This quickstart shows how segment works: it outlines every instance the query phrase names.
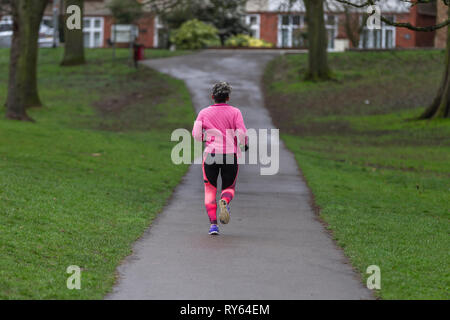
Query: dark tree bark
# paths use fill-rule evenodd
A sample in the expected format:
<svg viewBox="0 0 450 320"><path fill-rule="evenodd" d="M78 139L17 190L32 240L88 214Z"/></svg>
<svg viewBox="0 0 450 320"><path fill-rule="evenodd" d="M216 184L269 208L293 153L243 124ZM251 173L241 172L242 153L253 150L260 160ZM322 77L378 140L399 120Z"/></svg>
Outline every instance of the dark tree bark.
<svg viewBox="0 0 450 320"><path fill-rule="evenodd" d="M6 103L6 117L11 119L24 120L31 120L26 113L26 109L30 107L38 107L42 105L38 94L37 83L38 38L40 25L45 8L49 0L16 0L11 2L11 8L13 19L13 35L10 54L10 67L9 74L8 95Z"/></svg>
<svg viewBox="0 0 450 320"><path fill-rule="evenodd" d="M420 117L420 119L446 118L450 118L450 78L449 80L450 72L450 27L447 27L447 41L446 45L445 66L444 74L438 91L437 95L431 104ZM449 17L450 15L450 5L449 7Z"/></svg>
<svg viewBox="0 0 450 320"><path fill-rule="evenodd" d="M323 0L304 0L306 8L306 16L308 28L308 45L309 49L308 56L308 70L306 75L306 79L315 81L326 80L330 79L330 71L328 63L327 50L327 36L324 19L324 15Z"/></svg>
<svg viewBox="0 0 450 320"><path fill-rule="evenodd" d="M80 29L74 29L70 30L67 26L67 19L71 16L67 12L67 7L74 5L79 6L81 10L81 23L83 23L83 8L84 0L65 0L64 13L64 34L65 42L64 57L61 63L62 66L67 66L80 65L85 63L84 46L83 32L82 28Z"/></svg>

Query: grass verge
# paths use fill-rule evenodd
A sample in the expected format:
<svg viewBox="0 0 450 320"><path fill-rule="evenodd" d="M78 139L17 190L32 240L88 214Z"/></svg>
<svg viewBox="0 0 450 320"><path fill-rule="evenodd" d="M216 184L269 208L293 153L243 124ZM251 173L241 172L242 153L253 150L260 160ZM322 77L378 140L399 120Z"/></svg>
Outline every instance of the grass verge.
<svg viewBox="0 0 450 320"><path fill-rule="evenodd" d="M36 123L23 123L0 118L0 299L101 299L111 288L115 280L115 269L122 259L131 253L131 245L140 236L164 205L186 170L188 166L174 166L170 159L171 148L170 135L173 129L182 127L189 128L195 116L188 91L182 82L142 67L138 71L126 65L128 50L118 50L115 64L111 60L111 50L87 50L87 64L79 67L62 67L58 65L63 51L51 49L41 49L39 64L39 88L44 107L28 111ZM68 290L66 286L67 275L66 268L71 265L82 267L81 290ZM9 51L4 49L0 53L0 101L5 101ZM163 50L147 52L147 58L168 56L174 54Z"/></svg>
<svg viewBox="0 0 450 320"><path fill-rule="evenodd" d="M307 62L307 55L289 55L281 57L269 64L264 77L267 105L287 147L293 152L315 197L316 204L321 208L320 215L332 231L334 237L366 281L366 268L371 265L378 265L381 270L381 290L376 290L376 295L385 299L448 299L450 290L450 237L450 120L422 121L408 121L421 113L435 95L443 70L443 53L439 51L404 51L406 52L348 53L330 54L330 62L338 81L319 83L301 81Z"/></svg>

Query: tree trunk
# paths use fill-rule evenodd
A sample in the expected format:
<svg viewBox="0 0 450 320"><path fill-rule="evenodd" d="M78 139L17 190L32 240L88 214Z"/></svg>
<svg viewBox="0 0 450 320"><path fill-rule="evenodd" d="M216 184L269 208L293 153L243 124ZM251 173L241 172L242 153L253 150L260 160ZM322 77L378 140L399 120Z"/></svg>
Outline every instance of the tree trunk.
<svg viewBox="0 0 450 320"><path fill-rule="evenodd" d="M84 0L65 0L64 13L64 34L65 42L64 57L61 63L62 66L67 66L80 65L85 63L84 47L83 28L79 29L74 29L70 30L67 26L67 19L71 16L67 12L67 8L71 5L75 5L80 7L81 11L81 22L83 25L83 6Z"/></svg>
<svg viewBox="0 0 450 320"><path fill-rule="evenodd" d="M353 15L349 7L345 6L344 8L345 20L344 25L346 34L351 43L354 48L357 48L359 45L359 36L357 36L354 27Z"/></svg>
<svg viewBox="0 0 450 320"><path fill-rule="evenodd" d="M344 26L346 34L351 43L354 48L358 48L360 42L361 34L364 30L364 26L366 25L369 15L365 13L360 14L357 12L351 10L351 7L345 6L344 9L344 13L345 17Z"/></svg>
<svg viewBox="0 0 450 320"><path fill-rule="evenodd" d="M324 15L323 0L304 0L306 8L306 14L308 29L308 43L309 47L308 58L308 70L306 75L306 79L315 81L322 80L326 80L330 79L330 70L328 65L327 52L327 36L324 19Z"/></svg>
<svg viewBox="0 0 450 320"><path fill-rule="evenodd" d="M40 24L42 19L43 13L49 0L17 0L11 2L11 7L13 19L13 35L10 54L10 67L9 74L8 95L6 103L6 117L11 119L26 120L31 120L26 113L26 109L30 107L37 107L42 105L38 94L37 83L38 40Z"/></svg>
<svg viewBox="0 0 450 320"><path fill-rule="evenodd" d="M450 25L447 29L447 33L445 63L445 68L443 78L440 85L437 95L432 103L425 111L420 117L420 119L446 118L450 118L450 78L449 80L450 73ZM450 5L449 7L449 17L450 15Z"/></svg>

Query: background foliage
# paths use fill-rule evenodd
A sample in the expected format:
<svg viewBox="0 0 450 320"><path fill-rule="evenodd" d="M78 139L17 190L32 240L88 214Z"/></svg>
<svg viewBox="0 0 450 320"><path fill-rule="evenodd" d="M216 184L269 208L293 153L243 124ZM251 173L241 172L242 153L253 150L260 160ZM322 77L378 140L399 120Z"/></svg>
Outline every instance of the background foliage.
<svg viewBox="0 0 450 320"><path fill-rule="evenodd" d="M176 45L177 49L190 49L192 50L205 48L207 47L220 45L220 41L218 37L218 33L217 29L213 26L202 22L196 19L194 19L184 23L178 30L173 31L171 38L171 41Z"/></svg>

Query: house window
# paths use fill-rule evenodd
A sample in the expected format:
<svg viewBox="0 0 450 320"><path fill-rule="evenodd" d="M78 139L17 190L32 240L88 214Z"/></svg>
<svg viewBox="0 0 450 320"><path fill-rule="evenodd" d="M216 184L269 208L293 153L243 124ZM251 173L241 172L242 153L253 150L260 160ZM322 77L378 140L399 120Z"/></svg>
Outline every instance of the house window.
<svg viewBox="0 0 450 320"><path fill-rule="evenodd" d="M103 46L103 28L104 22L103 18L99 17L85 17L83 21L83 26L84 46L87 48L95 48Z"/></svg>
<svg viewBox="0 0 450 320"><path fill-rule="evenodd" d="M300 26L301 19L300 16L296 15L297 16L293 16L292 19L292 24L295 26Z"/></svg>
<svg viewBox="0 0 450 320"><path fill-rule="evenodd" d="M278 34L278 47L300 47L305 46L305 33L301 31L304 27L304 15L280 15L279 19Z"/></svg>
<svg viewBox="0 0 450 320"><path fill-rule="evenodd" d="M281 15L279 19L278 46L281 47L303 47L307 46L306 40L305 21L305 17L302 15ZM325 15L325 23L327 32L328 40L328 49L334 49L334 42L337 32L337 17L333 15Z"/></svg>
<svg viewBox="0 0 450 320"><path fill-rule="evenodd" d="M365 27L361 35L360 43L359 44L359 48L370 49L388 49L395 48L395 27L382 22L381 29L376 29L370 30ZM394 21L394 16L387 16L386 18L391 21Z"/></svg>
<svg viewBox="0 0 450 320"><path fill-rule="evenodd" d="M328 47L329 51L334 49L334 44L337 33L338 27L338 21L337 16L331 15L326 14L324 18L325 20L325 24L327 32L328 42Z"/></svg>
<svg viewBox="0 0 450 320"><path fill-rule="evenodd" d="M260 39L260 15L258 14L251 14L253 15L248 15L244 18L246 19L246 23L249 27L250 31L252 37Z"/></svg>
<svg viewBox="0 0 450 320"><path fill-rule="evenodd" d="M154 47L157 48L169 48L169 31L166 25L163 20L158 16L156 16L154 20Z"/></svg>
<svg viewBox="0 0 450 320"><path fill-rule="evenodd" d="M394 31L389 29L385 31L385 48L391 49L389 48L394 48Z"/></svg>
<svg viewBox="0 0 450 320"><path fill-rule="evenodd" d="M134 42L137 38L139 34L139 30L138 26L134 25L121 25L117 24L119 25L112 25L111 28L112 41L116 43L126 43L128 44Z"/></svg>

